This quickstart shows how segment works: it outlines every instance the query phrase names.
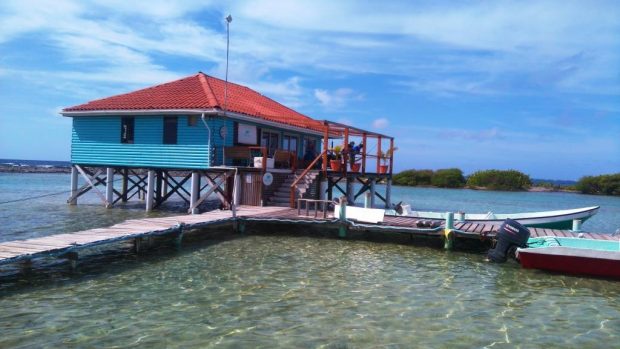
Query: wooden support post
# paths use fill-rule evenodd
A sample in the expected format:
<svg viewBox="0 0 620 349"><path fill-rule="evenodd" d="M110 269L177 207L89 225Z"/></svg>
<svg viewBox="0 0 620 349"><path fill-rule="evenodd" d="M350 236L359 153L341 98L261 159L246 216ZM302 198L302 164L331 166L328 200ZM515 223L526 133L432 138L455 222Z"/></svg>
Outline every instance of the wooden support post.
<svg viewBox="0 0 620 349"><path fill-rule="evenodd" d="M180 250L182 247L182 243L184 232L184 225L185 224L181 223L177 225L178 229L178 234L176 238L175 239L175 244L176 248Z"/></svg>
<svg viewBox="0 0 620 349"><path fill-rule="evenodd" d="M390 179L388 179L386 185L386 189L385 204L386 208L391 208L391 192L392 180Z"/></svg>
<svg viewBox="0 0 620 349"><path fill-rule="evenodd" d="M339 202L340 208L339 215L339 219L340 223L339 228L339 237L344 239L347 235L347 225L346 212L347 200L345 196L341 196Z"/></svg>
<svg viewBox="0 0 620 349"><path fill-rule="evenodd" d="M148 212L152 211L153 207L154 192L155 180L155 171L153 170L148 170L147 185L147 191L145 199L146 203L145 205L146 207L146 211Z"/></svg>
<svg viewBox="0 0 620 349"><path fill-rule="evenodd" d="M72 198L69 202L70 205L76 205L77 203L78 183L78 175L79 173L76 167L72 165L71 170L71 198Z"/></svg>
<svg viewBox="0 0 620 349"><path fill-rule="evenodd" d="M382 149L381 145L382 141L382 137L380 136L378 136L377 141L377 154L376 169L376 173L380 173L381 157L382 153Z"/></svg>
<svg viewBox="0 0 620 349"><path fill-rule="evenodd" d="M77 252L73 251L69 251L58 256L58 258L61 258L66 259L70 262L71 270L74 271L77 269L77 264L79 256Z"/></svg>
<svg viewBox="0 0 620 349"><path fill-rule="evenodd" d="M107 203L106 204L106 208L111 208L113 204L114 200L114 192L113 188L114 182L114 169L109 167L106 170L106 199Z"/></svg>
<svg viewBox="0 0 620 349"><path fill-rule="evenodd" d="M372 199L372 195L370 191L366 191L364 194L364 208L372 208L371 203Z"/></svg>
<svg viewBox="0 0 620 349"><path fill-rule="evenodd" d="M373 207L375 206L376 198L376 182L374 178L371 178L370 191L370 206Z"/></svg>
<svg viewBox="0 0 620 349"><path fill-rule="evenodd" d="M346 175L348 171L348 169L350 162L350 156L351 156L348 145L349 145L349 128L345 126L344 135L344 140L342 156L344 161L343 162L344 167L343 170L344 174Z"/></svg>
<svg viewBox="0 0 620 349"><path fill-rule="evenodd" d="M391 178L393 172L394 154L395 150L394 145L394 139L392 138L390 138L390 155L389 162L390 160L389 170L388 172Z"/></svg>
<svg viewBox="0 0 620 349"><path fill-rule="evenodd" d="M191 192L190 201L190 207L195 207L191 210L191 214L198 214L199 210L196 204L199 198L200 190L200 173L195 171L192 172L191 183L191 189L190 194Z"/></svg>
<svg viewBox="0 0 620 349"><path fill-rule="evenodd" d="M241 177L239 173L234 174L234 187L233 202L234 206L239 206L241 201Z"/></svg>
<svg viewBox="0 0 620 349"><path fill-rule="evenodd" d="M446 214L444 234L444 248L447 250L452 250L454 246L454 216L452 212L447 212Z"/></svg>
<svg viewBox="0 0 620 349"><path fill-rule="evenodd" d="M162 179L161 194L162 197L166 197L168 193L168 176L166 172L162 171L161 174Z"/></svg>
<svg viewBox="0 0 620 349"><path fill-rule="evenodd" d="M322 200L326 200L328 187L328 183L327 178L322 178L319 184L319 199Z"/></svg>
<svg viewBox="0 0 620 349"><path fill-rule="evenodd" d="M363 133L362 138L362 142L363 146L361 150L362 151L361 166L361 170L362 174L365 174L366 170L366 160L367 140L367 134L365 133Z"/></svg>
<svg viewBox="0 0 620 349"><path fill-rule="evenodd" d="M323 139L323 148L322 169L323 175L325 175L326 177L327 165L328 158L327 154L327 150L329 146L328 142L329 140L329 126L325 125L325 129Z"/></svg>
<svg viewBox="0 0 620 349"><path fill-rule="evenodd" d="M575 232L580 232L581 230L582 221L578 219L573 219L572 224L572 231Z"/></svg>
<svg viewBox="0 0 620 349"><path fill-rule="evenodd" d="M162 196L162 179L163 173L161 170L157 170L159 171L156 171L156 180L155 185L156 183L155 190L155 202L157 205L161 204Z"/></svg>
<svg viewBox="0 0 620 349"><path fill-rule="evenodd" d="M354 206L355 204L354 192L354 188L353 183L354 185L354 181L352 178L348 177L346 180L346 190L347 202Z"/></svg>
<svg viewBox="0 0 620 349"><path fill-rule="evenodd" d="M20 271L21 273L27 275L28 273L29 275L32 270L32 264L33 266L32 260L31 258L27 258L23 260L22 260L20 264Z"/></svg>
<svg viewBox="0 0 620 349"><path fill-rule="evenodd" d="M127 202L128 200L128 184L129 170L125 168L125 169L122 170L122 182L121 197L121 201L123 202Z"/></svg>
<svg viewBox="0 0 620 349"><path fill-rule="evenodd" d="M141 252L142 248L142 238L140 237L138 237L134 239L134 251L137 255L138 254Z"/></svg>

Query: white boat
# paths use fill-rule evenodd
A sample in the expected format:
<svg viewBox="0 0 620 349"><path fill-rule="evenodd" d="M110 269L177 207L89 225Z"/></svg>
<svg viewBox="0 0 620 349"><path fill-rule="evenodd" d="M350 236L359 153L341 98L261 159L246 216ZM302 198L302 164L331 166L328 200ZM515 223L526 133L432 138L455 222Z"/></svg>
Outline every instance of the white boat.
<svg viewBox="0 0 620 349"><path fill-rule="evenodd" d="M501 224L505 219L509 218L517 221L521 224L530 227L557 229L571 229L573 220L581 220L582 223L597 213L600 207L595 206L573 209L549 211L518 213L511 213L505 214L489 212L485 214L465 213L459 212L454 214L455 221L465 221L471 223L482 223ZM412 211L409 205L397 204L394 210L387 210L386 214L413 217L426 220L446 220L446 213L426 211Z"/></svg>

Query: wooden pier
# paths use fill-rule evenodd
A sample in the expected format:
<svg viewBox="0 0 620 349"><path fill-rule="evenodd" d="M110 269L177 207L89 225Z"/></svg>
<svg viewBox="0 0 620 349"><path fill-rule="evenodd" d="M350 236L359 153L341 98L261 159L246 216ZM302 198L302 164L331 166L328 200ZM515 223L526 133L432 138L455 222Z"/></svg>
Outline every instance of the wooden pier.
<svg viewBox="0 0 620 349"><path fill-rule="evenodd" d="M491 241L499 229L499 225L456 222L451 229L446 229L446 222L423 220L411 217L385 216L384 221L378 224L370 224L334 218L333 212L312 211L275 207L240 206L234 212L230 210L217 210L201 214L130 220L109 227L21 240L11 241L0 243L0 265L30 260L41 257L55 257L68 259L75 262L81 249L90 248L100 245L133 240L138 251L143 238L168 235L175 236L180 244L184 231L207 228L224 224L238 224L243 225L247 222L258 223L301 224L309 227L318 226L340 229L343 238L348 230L358 231L409 234L413 236L430 236L446 240L467 239L475 239L481 241ZM530 228L531 236L576 237L605 240L615 239L608 234L585 232L581 233L565 230Z"/></svg>

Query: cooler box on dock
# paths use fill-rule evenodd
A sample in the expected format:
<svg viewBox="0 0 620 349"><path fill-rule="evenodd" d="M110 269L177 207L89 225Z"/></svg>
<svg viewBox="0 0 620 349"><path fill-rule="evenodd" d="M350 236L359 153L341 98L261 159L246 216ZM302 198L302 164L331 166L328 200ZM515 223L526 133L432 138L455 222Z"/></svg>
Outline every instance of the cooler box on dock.
<svg viewBox="0 0 620 349"><path fill-rule="evenodd" d="M262 157L254 157L253 159L253 163L255 168L261 168L262 166ZM274 159L272 158L266 158L267 162L267 164L266 168L274 168Z"/></svg>

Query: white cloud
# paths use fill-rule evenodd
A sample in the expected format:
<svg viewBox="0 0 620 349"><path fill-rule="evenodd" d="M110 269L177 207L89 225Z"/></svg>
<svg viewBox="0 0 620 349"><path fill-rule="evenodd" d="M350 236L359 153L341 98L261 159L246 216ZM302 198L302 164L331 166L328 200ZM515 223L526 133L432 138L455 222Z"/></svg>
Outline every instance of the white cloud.
<svg viewBox="0 0 620 349"><path fill-rule="evenodd" d="M389 125L389 121L387 118L383 118L383 117L381 118L375 119L372 124L373 128L376 129L384 129L388 127Z"/></svg>
<svg viewBox="0 0 620 349"><path fill-rule="evenodd" d="M355 92L355 91L349 88L339 88L332 91L321 89L314 89L314 95L315 97L323 107L332 109L344 107L348 103L352 100L359 100L363 99L363 95Z"/></svg>

